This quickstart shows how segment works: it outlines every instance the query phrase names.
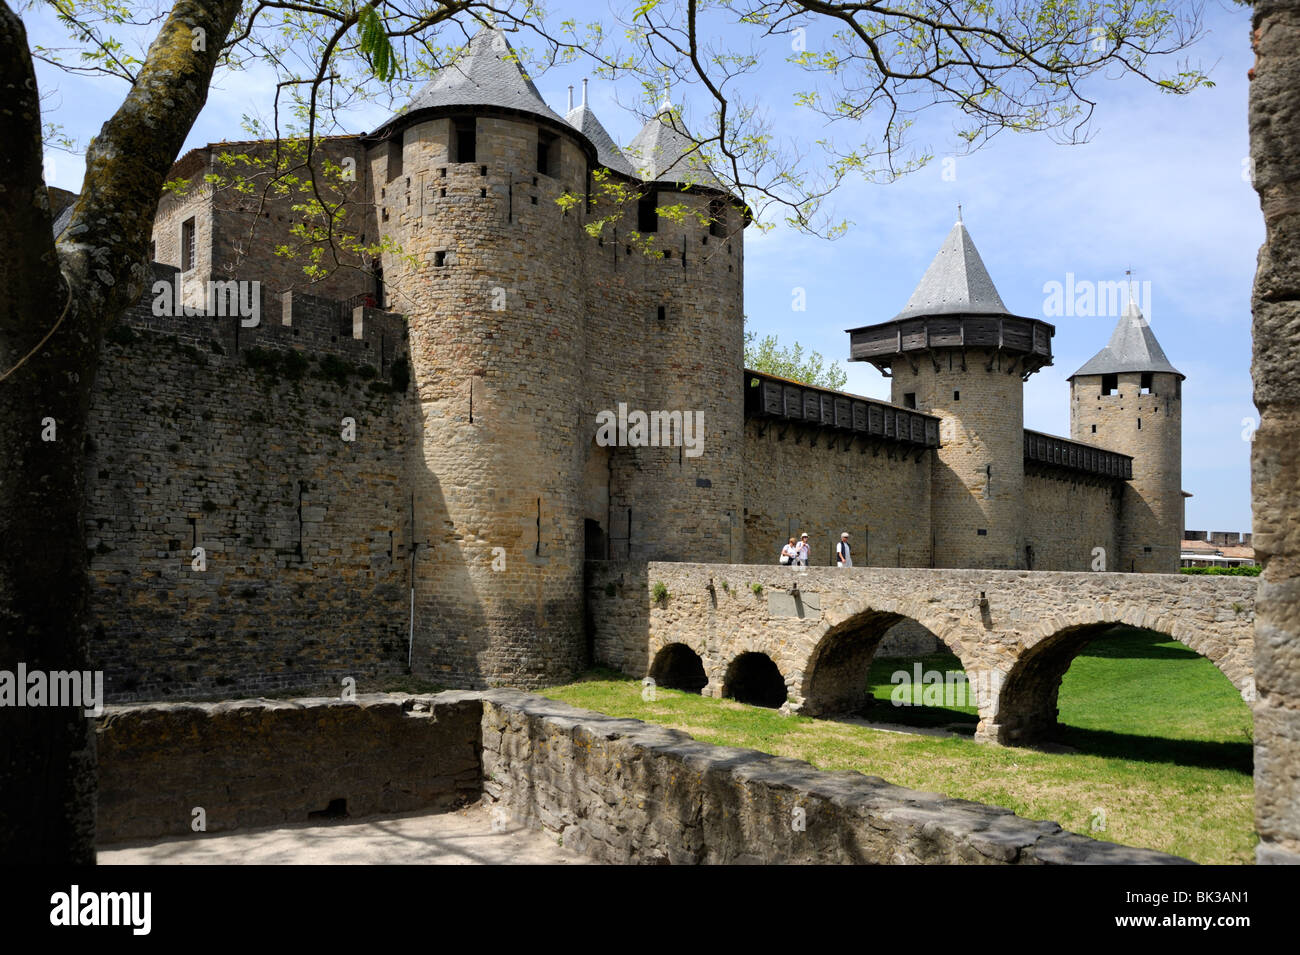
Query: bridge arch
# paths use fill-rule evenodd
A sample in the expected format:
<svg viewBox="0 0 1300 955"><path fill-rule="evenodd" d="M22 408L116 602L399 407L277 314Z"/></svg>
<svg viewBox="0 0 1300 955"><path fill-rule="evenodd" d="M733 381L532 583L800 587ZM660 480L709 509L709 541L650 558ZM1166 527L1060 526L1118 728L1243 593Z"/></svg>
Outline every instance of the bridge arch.
<svg viewBox="0 0 1300 955"><path fill-rule="evenodd" d="M656 654L652 662L649 675L657 686L699 694L709 682L702 658L695 650L683 643L675 642L662 647Z"/></svg>
<svg viewBox="0 0 1300 955"><path fill-rule="evenodd" d="M1253 640L1225 640L1208 633L1203 619L1188 613L1160 613L1149 605L1135 604L1120 608L1098 608L1044 621L1034 639L1027 640L998 689L995 715L988 725L981 727L981 737L994 742L1020 744L1031 743L1048 737L1058 728L1058 699L1062 681L1069 667L1091 642L1118 624L1164 634L1212 662L1244 697L1253 693ZM1242 626L1253 626L1253 621L1244 621Z"/></svg>
<svg viewBox="0 0 1300 955"><path fill-rule="evenodd" d="M788 691L786 681L774 660L765 653L753 651L745 651L736 656L728 665L721 690L722 696L733 698L739 702L777 709L787 701Z"/></svg>
<svg viewBox="0 0 1300 955"><path fill-rule="evenodd" d="M977 663L970 655L969 648L975 644L954 620L938 618L909 602L877 599L868 604L859 604L849 608L843 618L830 626L821 634L807 659L800 688L802 700L800 712L813 716L857 711L867 704L868 674L877 651L887 631L901 621L911 619L933 633L947 649L959 658L968 672L976 672Z"/></svg>

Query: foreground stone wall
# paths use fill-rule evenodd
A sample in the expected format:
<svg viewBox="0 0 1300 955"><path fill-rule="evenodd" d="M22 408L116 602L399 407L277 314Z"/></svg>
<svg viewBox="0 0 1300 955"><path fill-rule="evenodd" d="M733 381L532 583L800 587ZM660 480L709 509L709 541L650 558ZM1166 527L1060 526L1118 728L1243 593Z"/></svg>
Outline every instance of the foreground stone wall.
<svg viewBox="0 0 1300 955"><path fill-rule="evenodd" d="M98 723L99 797L96 841L103 844L126 840L191 834L195 807L205 810L207 832L303 823L344 799L347 813L355 816L454 806L476 797L480 789L479 727L481 704L475 699L415 699L395 694L358 697L356 702L316 699L289 701L252 700L204 704L160 704L109 707Z"/></svg>
<svg viewBox="0 0 1300 955"><path fill-rule="evenodd" d="M517 691L447 692L432 697L364 696L350 703L328 700L112 707L99 722L100 793L98 843L189 834L194 806L206 809L208 832L303 822L342 799L350 816L452 806L478 794L520 821L554 832L567 846L610 863L964 863L985 864L1178 863L1177 857L1098 841L1064 831L1056 823L1025 820L1009 811L899 787L855 772L821 772L801 761L701 743L678 731L595 713Z"/></svg>

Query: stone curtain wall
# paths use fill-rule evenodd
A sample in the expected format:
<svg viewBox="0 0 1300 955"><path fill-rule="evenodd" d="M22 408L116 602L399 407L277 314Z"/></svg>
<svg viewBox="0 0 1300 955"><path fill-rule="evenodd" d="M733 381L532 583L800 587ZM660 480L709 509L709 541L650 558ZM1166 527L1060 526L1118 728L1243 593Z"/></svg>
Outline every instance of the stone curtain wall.
<svg viewBox="0 0 1300 955"><path fill-rule="evenodd" d="M1081 477L1061 470L1033 467L1025 473L1024 532L1025 545L1032 549L1032 570L1091 571L1094 563L1093 548L1104 548L1107 571L1127 571L1130 567L1118 565L1121 558L1117 535L1122 516L1122 504L1125 494L1132 494L1122 484Z"/></svg>
<svg viewBox="0 0 1300 955"><path fill-rule="evenodd" d="M275 307L257 328L240 328L238 318L154 317L146 300L125 314L107 340L90 412L85 516L95 629L90 642L92 665L105 670L106 692L114 700L336 687L345 675L358 679L405 671L407 653L409 501L405 478L411 405L390 387L393 364L405 351L400 317L367 310L345 317L333 302L296 294L283 318ZM355 418L356 441L342 440L344 417ZM193 570L192 548L206 550L206 570Z"/></svg>
<svg viewBox="0 0 1300 955"><path fill-rule="evenodd" d="M96 842L105 844L126 840L191 835L196 806L204 810L207 832L305 823L337 800L345 800L347 813L355 816L457 806L478 797L481 787L480 731L481 703L474 699L418 700L398 695L374 695L346 703L339 700L249 701L202 704L157 704L109 708L98 723L99 795Z"/></svg>
<svg viewBox="0 0 1300 955"><path fill-rule="evenodd" d="M194 807L204 808L208 832L304 822L342 799L350 816L450 807L478 796L523 823L550 831L568 846L609 863L978 863L983 864L1180 863L1174 856L1094 840L1062 830L1056 823L1024 820L1009 811L899 787L853 772L819 772L805 762L696 742L684 733L580 709L516 691L448 692L424 699L393 694L359 698L353 703L325 700L113 707L99 721L100 794L97 841L101 846L124 840L190 835Z"/></svg>
<svg viewBox="0 0 1300 955"><path fill-rule="evenodd" d="M859 440L848 451L842 450L850 436L823 433L798 435L795 428L752 418L745 423L744 460L745 563L778 565L779 552L790 536L809 533L811 566L834 565L834 547L843 531L849 532L855 566L929 566L931 557L930 511L931 453L887 445L864 448Z"/></svg>

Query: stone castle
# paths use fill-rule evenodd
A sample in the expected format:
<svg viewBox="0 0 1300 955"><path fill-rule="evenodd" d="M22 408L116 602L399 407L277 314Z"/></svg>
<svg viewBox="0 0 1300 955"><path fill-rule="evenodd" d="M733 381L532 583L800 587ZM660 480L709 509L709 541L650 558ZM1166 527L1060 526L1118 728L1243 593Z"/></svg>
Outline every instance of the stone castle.
<svg viewBox="0 0 1300 955"><path fill-rule="evenodd" d="M340 202L338 227L384 249L372 258L347 258L305 293L302 262L271 253L304 235L291 198L212 186L233 153L266 157L270 143L214 144L181 157L172 175L193 187L163 196L154 232L155 278L178 286L182 303L200 304L209 281L258 281L256 325L243 312L160 314L156 290L127 312L106 343L92 414L86 514L97 626L90 649L114 699L259 691L410 671L444 686L541 685L563 681L596 660L584 591L591 560L772 564L787 537L809 533L814 564L834 564L833 543L849 531L856 566L1177 572L1181 531L1181 379L1132 304L1104 348L1071 377L1071 437L1023 429L1023 381L1052 360L1053 325L1008 313L963 223L957 222L899 314L850 331L851 360L870 361L892 380L890 403L818 388L743 369L743 232L750 214L712 175L668 106L621 152L584 101L561 117L545 104L501 33L485 28L410 104L370 134L326 139L319 151L348 175L325 191Z"/></svg>

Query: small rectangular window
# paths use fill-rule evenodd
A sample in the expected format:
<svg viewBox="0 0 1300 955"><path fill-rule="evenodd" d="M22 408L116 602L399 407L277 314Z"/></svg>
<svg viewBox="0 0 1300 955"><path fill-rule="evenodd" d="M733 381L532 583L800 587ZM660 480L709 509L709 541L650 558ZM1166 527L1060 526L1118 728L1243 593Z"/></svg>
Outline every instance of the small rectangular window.
<svg viewBox="0 0 1300 955"><path fill-rule="evenodd" d="M905 393L903 403L905 408L914 409L917 407L916 402L916 397L915 393Z"/></svg>
<svg viewBox="0 0 1300 955"><path fill-rule="evenodd" d="M1091 433L1096 435L1097 431L1097 425L1092 423L1091 428Z"/></svg>
<svg viewBox="0 0 1300 955"><path fill-rule="evenodd" d="M181 271L189 271L195 267L196 253L196 237L195 218L189 218L182 223L181 238Z"/></svg>
<svg viewBox="0 0 1300 955"><path fill-rule="evenodd" d="M652 193L640 199L638 203L638 231L642 233L656 233L658 227L657 198L656 194Z"/></svg>
<svg viewBox="0 0 1300 955"><path fill-rule="evenodd" d="M1153 394L1153 373L1149 372L1145 372L1141 374L1140 385L1140 394Z"/></svg>
<svg viewBox="0 0 1300 955"><path fill-rule="evenodd" d="M953 395L953 401L960 401L960 394L959 390L954 390Z"/></svg>
<svg viewBox="0 0 1300 955"><path fill-rule="evenodd" d="M727 225L727 210L725 201L720 199L712 199L709 203L709 234L716 237L725 237Z"/></svg>
<svg viewBox="0 0 1300 955"><path fill-rule="evenodd" d="M987 536L987 529L977 529L977 536Z"/></svg>
<svg viewBox="0 0 1300 955"><path fill-rule="evenodd" d="M1137 429L1141 431L1142 425L1141 418L1137 418Z"/></svg>
<svg viewBox="0 0 1300 955"><path fill-rule="evenodd" d="M1102 396L1115 395L1118 391L1118 374L1102 374L1101 393Z"/></svg>
<svg viewBox="0 0 1300 955"><path fill-rule="evenodd" d="M657 319L662 322L666 319L666 306L660 305L657 309Z"/></svg>
<svg viewBox="0 0 1300 955"><path fill-rule="evenodd" d="M460 163L471 163L476 162L476 119L472 118L458 118L453 120L452 145L453 162Z"/></svg>
<svg viewBox="0 0 1300 955"><path fill-rule="evenodd" d="M387 166L387 180L391 182L403 173L404 132L397 132L388 141Z"/></svg>
<svg viewBox="0 0 1300 955"><path fill-rule="evenodd" d="M536 169L541 174L555 177L559 176L559 145L557 136L539 130L538 135Z"/></svg>
<svg viewBox="0 0 1300 955"><path fill-rule="evenodd" d="M446 253L444 250L434 251L434 265L437 267L441 267L446 265Z"/></svg>

